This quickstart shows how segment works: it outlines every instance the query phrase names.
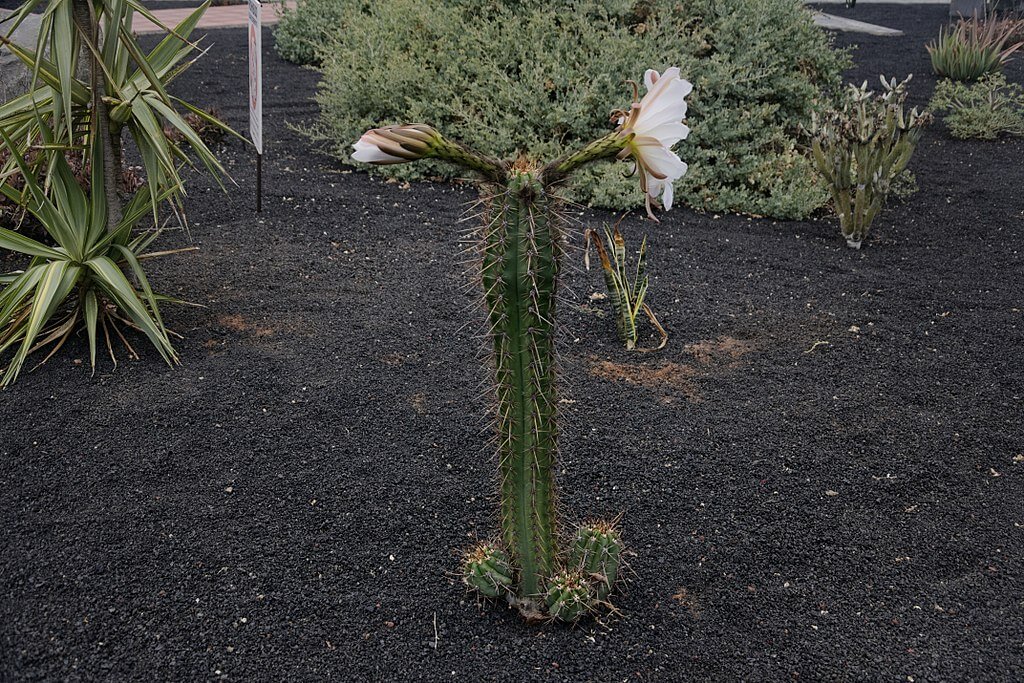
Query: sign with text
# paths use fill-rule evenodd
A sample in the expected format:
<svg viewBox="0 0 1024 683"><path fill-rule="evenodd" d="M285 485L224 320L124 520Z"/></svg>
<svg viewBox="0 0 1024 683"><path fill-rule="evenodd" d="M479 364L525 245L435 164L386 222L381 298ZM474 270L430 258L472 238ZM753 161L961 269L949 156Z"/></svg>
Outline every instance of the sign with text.
<svg viewBox="0 0 1024 683"><path fill-rule="evenodd" d="M248 40L249 54L249 96L250 136L258 154L263 155L262 122L262 74L261 51L262 23L261 12L262 6L260 0L248 0L249 36Z"/></svg>

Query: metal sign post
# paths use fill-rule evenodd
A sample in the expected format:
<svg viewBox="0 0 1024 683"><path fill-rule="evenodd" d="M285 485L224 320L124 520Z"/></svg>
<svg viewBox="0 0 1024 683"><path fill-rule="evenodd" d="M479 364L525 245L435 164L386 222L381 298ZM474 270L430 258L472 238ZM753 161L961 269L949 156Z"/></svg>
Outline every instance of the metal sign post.
<svg viewBox="0 0 1024 683"><path fill-rule="evenodd" d="M256 151L256 212L262 212L262 160L263 150L262 127L262 64L261 55L262 21L261 12L262 6L260 0L248 0L249 36L248 44L249 48L249 96L250 136Z"/></svg>

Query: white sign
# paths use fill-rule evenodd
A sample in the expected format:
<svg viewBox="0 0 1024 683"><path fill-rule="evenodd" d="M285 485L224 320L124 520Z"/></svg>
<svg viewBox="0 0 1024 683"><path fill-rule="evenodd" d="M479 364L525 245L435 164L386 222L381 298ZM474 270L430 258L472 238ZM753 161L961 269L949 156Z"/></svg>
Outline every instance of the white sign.
<svg viewBox="0 0 1024 683"><path fill-rule="evenodd" d="M262 31L261 12L262 6L260 0L248 0L249 36L248 40L249 54L249 96L250 136L258 154L263 155L262 122L262 77L261 44Z"/></svg>

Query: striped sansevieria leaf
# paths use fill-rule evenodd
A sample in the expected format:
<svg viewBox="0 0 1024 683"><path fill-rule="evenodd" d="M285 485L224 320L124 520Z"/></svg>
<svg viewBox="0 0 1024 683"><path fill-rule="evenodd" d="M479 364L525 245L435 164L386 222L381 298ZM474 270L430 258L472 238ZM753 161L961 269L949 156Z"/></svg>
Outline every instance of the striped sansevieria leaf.
<svg viewBox="0 0 1024 683"><path fill-rule="evenodd" d="M637 321L641 313L645 314L659 335L660 342L656 349L663 349L669 337L646 301L649 285L649 278L646 272L646 260L647 252L646 237L641 243L632 277L627 268L627 258L625 240L617 223L612 228L604 227L604 238L595 230L588 228L585 232L585 251L586 265L589 270L589 249L592 244L596 248L601 264L607 290L615 315L617 331L621 340L629 350L635 349L638 339Z"/></svg>

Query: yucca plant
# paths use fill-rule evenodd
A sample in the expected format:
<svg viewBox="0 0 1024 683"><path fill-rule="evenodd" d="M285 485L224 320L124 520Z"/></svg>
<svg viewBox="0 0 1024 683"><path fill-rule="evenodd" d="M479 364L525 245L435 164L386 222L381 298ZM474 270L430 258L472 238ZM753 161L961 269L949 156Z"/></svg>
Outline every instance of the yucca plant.
<svg viewBox="0 0 1024 683"><path fill-rule="evenodd" d="M144 333L167 363L172 364L178 360L160 313L159 303L166 299L153 293L140 262L155 255L146 251L160 231L133 234L134 225L151 210L152 202L164 199L169 190L153 198L148 186L142 186L126 205L117 225L108 232L108 208L103 190L102 156L95 149L90 194L84 193L62 152L52 154L49 192L43 189L21 157L16 159L24 178L27 210L40 222L54 245L46 244L0 227L0 247L21 254L29 260L24 270L8 273L0 281L0 357L13 349L13 356L0 373L0 388L13 384L30 354L52 344L44 363L77 331L84 328L88 337L91 366L95 369L99 331L103 333L109 352L114 358L111 331L120 338L133 356L134 351L120 330L126 325ZM22 197L21 191L0 183L0 192L9 197ZM51 140L48 129L41 130L46 142ZM4 143L11 144L10 138L0 130ZM126 271L138 281L138 287L131 282Z"/></svg>
<svg viewBox="0 0 1024 683"><path fill-rule="evenodd" d="M636 263L631 276L628 267L625 240L620 230L621 219L611 229L604 227L604 243L596 230L589 228L585 230L585 266L590 269L590 245L594 246L597 251L604 276L608 296L613 306L618 336L629 351L635 349L638 341L637 321L641 313L645 314L660 337L660 344L652 350L662 349L669 339L667 334L646 301L649 285L649 278L646 271L647 243L644 236L636 257Z"/></svg>
<svg viewBox="0 0 1024 683"><path fill-rule="evenodd" d="M35 85L30 92L0 106L0 125L16 143L13 151L25 158L38 143L41 124L55 132L56 143L74 144L75 139L92 126L93 112L105 112L107 117L96 117L97 133L108 139L105 161L114 171L108 178L115 190L124 189L120 183L123 139L126 130L139 151L152 197L169 188L167 195L180 210L184 188L178 168L190 158L181 142L218 181L227 173L190 122L190 119L236 135L226 124L183 99L169 95L166 86L193 63L197 46L189 37L210 3L205 2L175 27L148 55L142 51L130 30L136 6L127 0L104 0L98 19L100 31L93 62L104 78L95 80L101 90L95 98L92 84L74 76L79 59L72 42L62 41L48 43L50 58L39 57L43 52L25 49L7 41L6 47L34 73ZM67 0L54 0L49 7L59 17ZM0 178L16 170L12 159L0 171Z"/></svg>
<svg viewBox="0 0 1024 683"><path fill-rule="evenodd" d="M204 3L174 29L168 29L137 0L27 0L7 21L11 32L31 13L42 6L40 31L35 50L21 48L2 37L0 42L23 62L33 75L30 92L0 106L0 137L8 153L0 172L0 194L20 204L37 219L55 246L6 230L0 233L0 246L31 258L25 270L5 275L0 282L0 355L12 350L13 356L0 378L0 387L14 382L31 352L53 343L52 356L76 330L84 326L90 341L90 361L95 370L98 330L102 330L113 359L111 332L120 337L132 356L136 353L120 330L127 325L144 333L169 365L178 361L157 305L165 299L152 293L140 261L155 254L146 251L157 235L158 206L167 201L180 210L183 187L179 168L189 160L185 146L219 180L225 171L187 120L192 117L231 133L226 126L198 108L168 94L165 86L191 63L196 46L189 37L209 3ZM130 188L123 182L122 136L128 130L145 167L145 184L125 203ZM136 11L171 33L148 54L142 51L130 28ZM77 168L91 170L88 192L76 180L67 159L75 157ZM154 229L136 235L132 229L145 214L152 215Z"/></svg>
<svg viewBox="0 0 1024 683"><path fill-rule="evenodd" d="M559 619L570 622L595 609L607 596L620 570L622 540L611 525L581 527L569 553L560 546L555 479L558 431L555 352L557 291L567 225L558 190L574 171L604 158L632 158L650 209L658 196L670 207L673 182L684 174L687 166L670 149L690 131L683 122L690 85L674 67L662 75L652 70L644 76L648 91L641 101L637 92L628 110L612 112L618 128L570 155L542 165L528 155L509 161L494 160L447 139L430 126L421 123L368 130L354 146L353 159L365 163L390 164L433 158L455 163L481 175L483 225L476 236L480 279L493 360L500 502L500 534L498 540L477 545L464 559L464 582L485 597L504 597L529 620Z"/></svg>
<svg viewBox="0 0 1024 683"><path fill-rule="evenodd" d="M974 17L959 20L953 28L941 27L939 37L926 46L930 56L933 70L937 75L960 81L974 81L986 74L1000 71L1014 53L1024 45L1024 41L1013 42L1019 30L1016 22L1000 21L993 18Z"/></svg>
<svg viewBox="0 0 1024 683"><path fill-rule="evenodd" d="M866 80L860 88L852 84L848 87L841 106L814 121L812 151L816 166L826 182L848 246L859 249L873 222L883 207L896 177L905 170L915 150L925 125L932 121L931 114L905 110L909 77L901 83L881 77L883 91L878 95L868 90Z"/></svg>

